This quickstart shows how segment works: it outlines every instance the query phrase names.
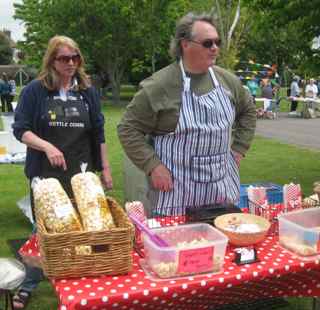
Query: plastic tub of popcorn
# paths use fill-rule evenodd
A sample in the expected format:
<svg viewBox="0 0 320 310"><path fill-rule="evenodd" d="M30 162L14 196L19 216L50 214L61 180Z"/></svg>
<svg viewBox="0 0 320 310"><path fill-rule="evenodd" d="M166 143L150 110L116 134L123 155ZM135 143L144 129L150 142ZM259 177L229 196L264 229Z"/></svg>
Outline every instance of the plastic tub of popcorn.
<svg viewBox="0 0 320 310"><path fill-rule="evenodd" d="M279 241L282 246L298 255L306 257L307 256L312 256L320 254L320 208L310 208L286 213L279 216Z"/></svg>
<svg viewBox="0 0 320 310"><path fill-rule="evenodd" d="M222 270L226 248L228 240L226 236L209 224L201 223L191 224L174 226L158 228L153 230L158 236L169 245L165 247L159 246L144 233L143 237L145 256L145 263L159 278L168 278L191 275L195 274L213 272L218 272Z"/></svg>

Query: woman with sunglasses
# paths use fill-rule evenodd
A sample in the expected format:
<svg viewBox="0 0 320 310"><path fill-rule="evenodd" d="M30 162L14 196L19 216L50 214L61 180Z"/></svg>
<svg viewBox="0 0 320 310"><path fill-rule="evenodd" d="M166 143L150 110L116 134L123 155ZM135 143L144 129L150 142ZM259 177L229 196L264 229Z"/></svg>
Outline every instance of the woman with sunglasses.
<svg viewBox="0 0 320 310"><path fill-rule="evenodd" d="M112 189L112 179L106 149L104 130L104 117L101 112L99 95L91 85L90 80L84 69L84 59L77 44L70 38L63 36L55 36L50 40L45 54L43 58L42 68L38 78L30 83L23 89L15 112L14 133L15 137L27 145L27 153L25 169L26 176L30 181L37 176L46 178L53 177L58 179L68 195L72 198L72 192L70 180L73 175L81 171L80 167L81 163L87 163L87 171L96 171L100 173L103 185L108 189ZM41 278L41 271L36 268L28 268L26 279L14 298L15 304L15 309L21 309L25 307L32 291L37 285Z"/></svg>
<svg viewBox="0 0 320 310"><path fill-rule="evenodd" d="M145 172L150 179L150 185L144 203L150 205L156 214L184 214L188 208L199 208L210 205L237 205L240 196L239 163L249 148L254 135L256 120L256 112L250 96L236 76L215 65L221 42L215 26L210 16L189 13L178 22L175 36L171 45L171 53L176 61L172 64L155 73L149 78L141 82L140 89L129 105L118 127L119 138L127 155L135 165ZM145 138L146 134L152 138L150 143Z"/></svg>

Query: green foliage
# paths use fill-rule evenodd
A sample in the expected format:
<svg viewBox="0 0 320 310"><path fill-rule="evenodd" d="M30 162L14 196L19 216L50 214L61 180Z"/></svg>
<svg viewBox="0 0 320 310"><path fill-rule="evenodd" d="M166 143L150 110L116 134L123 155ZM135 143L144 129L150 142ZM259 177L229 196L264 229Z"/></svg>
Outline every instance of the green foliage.
<svg viewBox="0 0 320 310"><path fill-rule="evenodd" d="M82 1L70 0L25 0L20 4L16 4L16 18L23 20L26 27L26 40L19 45L26 56L25 62L38 68L49 38L56 34L63 34L71 37L78 42L87 60L87 68L91 71L98 74L107 74L112 86L113 96L117 102L119 98L120 82L124 79L124 75L129 74L129 81L136 83L154 71L166 65L171 61L168 52L169 44L174 31L176 20L191 10L198 13L211 11L212 2L200 0L193 1L181 0L154 0L150 1L142 0L111 0L107 1L103 0ZM241 34L242 30L235 32L235 39L229 50L225 54L223 48L220 63L231 69L237 60ZM216 1L223 12L221 19L225 25L223 29L230 27L232 20L229 10L235 11L235 7L229 0ZM241 21L242 28L245 22Z"/></svg>
<svg viewBox="0 0 320 310"><path fill-rule="evenodd" d="M241 1L240 4L240 14L239 18L236 18L237 7L238 5L238 1L222 0L213 1L213 5L211 9L211 13L216 23L217 27L222 43L220 50L219 56L217 60L217 64L223 67L228 69L233 70L239 61L239 56L241 49L243 45L243 38L247 33L249 26L251 23L250 17L250 13L246 7L241 7ZM235 23L235 26L232 32L233 23Z"/></svg>
<svg viewBox="0 0 320 310"><path fill-rule="evenodd" d="M293 0L289 1L273 0L243 0L246 6L250 9L253 22L245 43L245 47L241 52L242 59L251 59L265 63L276 63L280 68L280 72L284 71L285 67L288 66L296 73L300 74L305 73L312 75L319 74L320 54L320 50L312 50L311 43L314 38L320 34L320 27L317 21L320 17L320 12L319 8L320 4L320 0L308 1Z"/></svg>
<svg viewBox="0 0 320 310"><path fill-rule="evenodd" d="M48 1L29 0L25 0L21 3L14 3L15 11L15 18L23 21L26 30L25 35L26 40L18 43L18 48L22 50L25 56L24 61L27 64L33 67L40 68L42 57L44 53L49 37L53 35L53 31L51 28L51 24L50 13L46 10Z"/></svg>
<svg viewBox="0 0 320 310"><path fill-rule="evenodd" d="M12 49L10 46L10 41L8 38L4 33L0 31L0 65L6 65L11 63L12 59L13 50Z"/></svg>
<svg viewBox="0 0 320 310"><path fill-rule="evenodd" d="M107 1L103 0L82 1L72 0L58 0L54 1L48 0L24 0L22 4L16 4L16 18L23 20L26 27L26 41L20 44L20 48L26 53L26 63L36 66L39 66L48 41L53 35L57 34L70 36L78 42L88 62L88 68L99 73L107 73L113 88L114 98L119 97L120 86L120 82L131 58L137 48L141 47L140 39L137 40L136 32L138 19L137 20L136 15L139 9L136 5L137 1L121 0L111 0Z"/></svg>

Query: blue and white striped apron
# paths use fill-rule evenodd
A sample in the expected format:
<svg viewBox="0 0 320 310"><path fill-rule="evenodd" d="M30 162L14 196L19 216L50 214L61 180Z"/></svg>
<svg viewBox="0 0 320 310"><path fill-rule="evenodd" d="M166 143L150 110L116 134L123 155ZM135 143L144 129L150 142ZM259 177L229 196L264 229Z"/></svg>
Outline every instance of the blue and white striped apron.
<svg viewBox="0 0 320 310"><path fill-rule="evenodd" d="M170 170L173 180L173 191L166 192L150 189L149 194L151 205L156 213L169 215L184 214L186 207L199 207L212 204L225 203L237 204L239 198L239 191L240 183L238 167L231 151L231 139L232 127L235 117L235 109L228 96L227 92L218 82L212 69L209 70L214 87L209 93L199 96L195 95L190 88L190 79L186 75L181 60L180 62L184 87L179 119L175 132L160 136L154 137L154 147L157 155L165 166Z"/></svg>

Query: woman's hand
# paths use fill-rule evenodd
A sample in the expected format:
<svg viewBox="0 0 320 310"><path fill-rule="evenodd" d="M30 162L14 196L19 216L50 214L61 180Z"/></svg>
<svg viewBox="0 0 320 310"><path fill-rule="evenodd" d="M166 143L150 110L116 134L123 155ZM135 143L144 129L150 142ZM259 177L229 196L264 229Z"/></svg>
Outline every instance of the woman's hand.
<svg viewBox="0 0 320 310"><path fill-rule="evenodd" d="M151 178L152 186L156 189L167 192L167 191L171 191L173 188L173 184L172 177L170 172L164 165L160 164L152 170L151 174Z"/></svg>
<svg viewBox="0 0 320 310"><path fill-rule="evenodd" d="M21 140L24 143L29 147L33 149L38 150L45 153L52 167L61 167L64 171L67 170L67 167L64 155L61 151L49 142L41 138L35 134L31 131L26 131L22 136Z"/></svg>
<svg viewBox="0 0 320 310"><path fill-rule="evenodd" d="M52 167L61 167L64 171L67 170L67 167L64 155L60 150L50 143L48 142L45 147L44 151Z"/></svg>
<svg viewBox="0 0 320 310"><path fill-rule="evenodd" d="M106 189L111 190L113 187L113 183L111 173L110 167L108 166L109 167L104 167L104 168L101 173L101 181L103 185Z"/></svg>

